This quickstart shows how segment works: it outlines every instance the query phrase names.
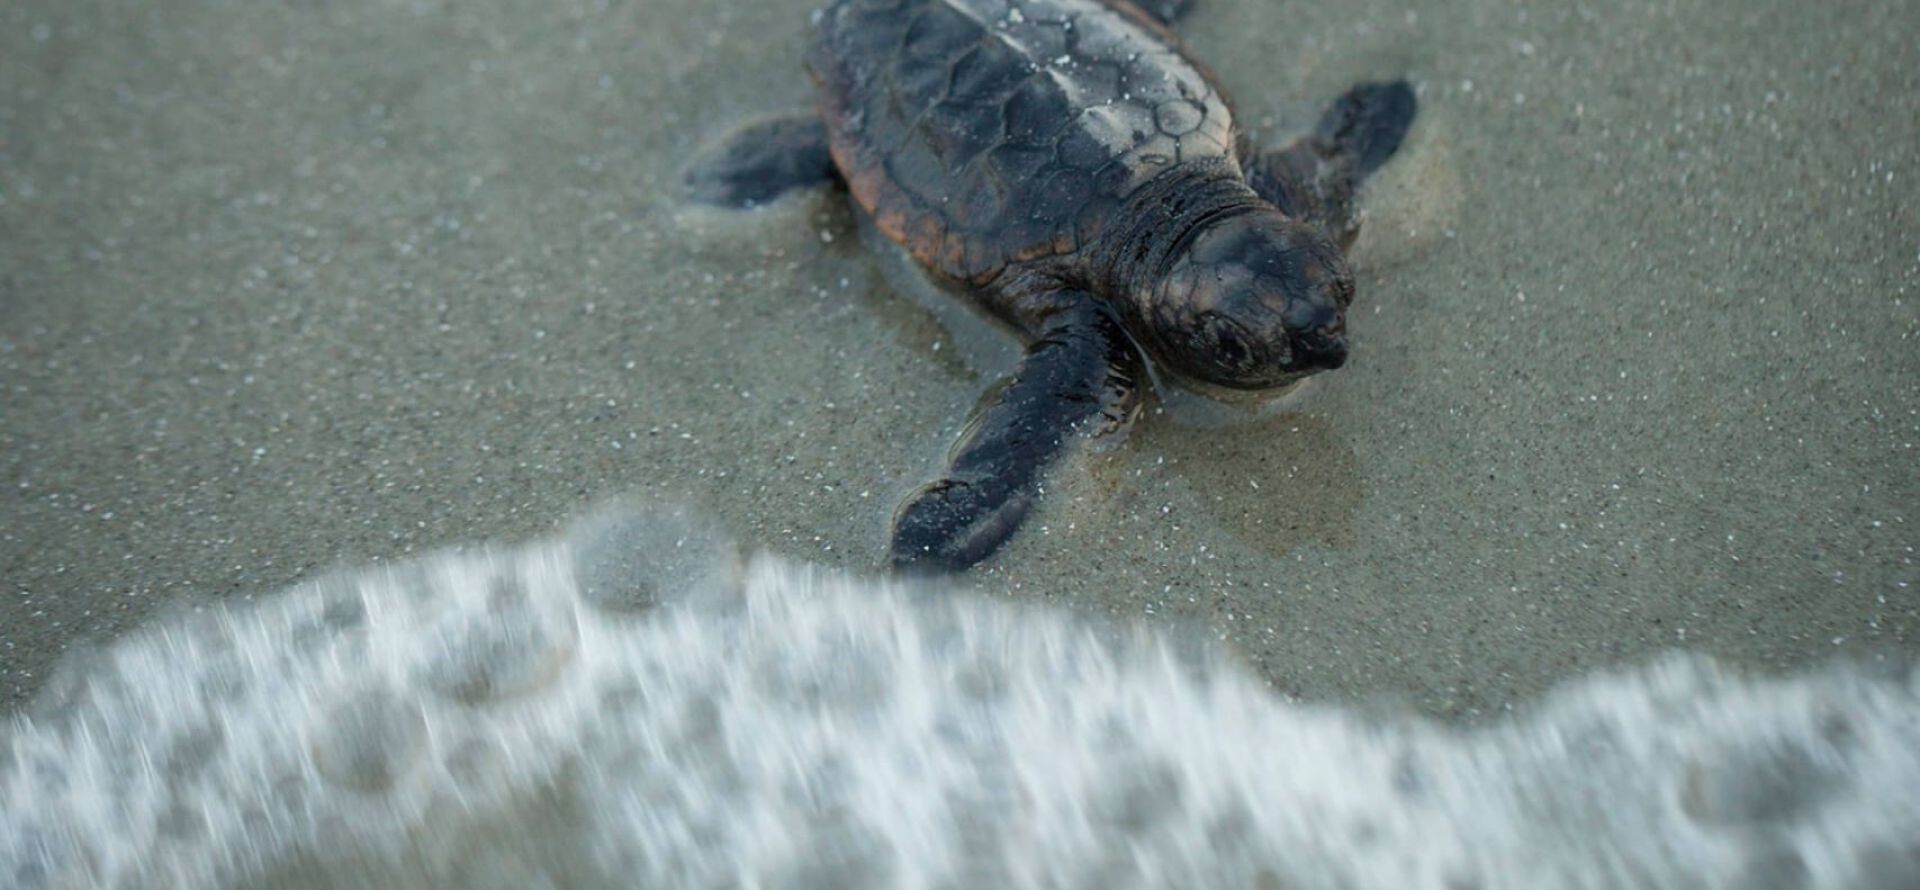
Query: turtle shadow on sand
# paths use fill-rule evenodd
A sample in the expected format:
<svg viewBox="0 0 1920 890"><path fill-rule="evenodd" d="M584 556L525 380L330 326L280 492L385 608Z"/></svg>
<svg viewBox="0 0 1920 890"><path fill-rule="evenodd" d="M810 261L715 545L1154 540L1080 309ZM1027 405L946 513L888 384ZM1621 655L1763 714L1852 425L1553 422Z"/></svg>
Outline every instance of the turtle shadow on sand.
<svg viewBox="0 0 1920 890"><path fill-rule="evenodd" d="M934 278L1021 337L1026 349L1011 374L990 389L959 437L942 476L913 493L895 516L889 555L897 570L962 570L993 553L1026 520L1050 468L1082 446L1122 439L1137 416L1150 369L1203 391L1272 390L1346 362L1345 312L1355 293L1345 254L1359 234L1359 186L1398 151L1418 111L1414 90L1405 80L1357 84L1327 106L1313 132L1275 150L1262 150L1249 139L1217 77L1189 56L1169 26L1191 3L1181 0L836 0L816 14L807 66L818 90L816 113L763 120L733 134L691 164L686 181L695 200L724 207L750 208L798 188L839 183L877 231L899 245Z"/></svg>

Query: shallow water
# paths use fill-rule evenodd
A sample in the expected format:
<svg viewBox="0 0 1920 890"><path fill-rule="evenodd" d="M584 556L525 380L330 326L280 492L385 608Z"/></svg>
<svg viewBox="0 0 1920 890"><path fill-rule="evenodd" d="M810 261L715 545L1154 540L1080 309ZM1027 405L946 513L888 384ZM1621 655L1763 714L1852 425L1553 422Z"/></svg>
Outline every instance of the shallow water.
<svg viewBox="0 0 1920 890"><path fill-rule="evenodd" d="M605 512L554 544L453 555L322 579L258 601L173 617L71 667L0 740L0 879L15 887L273 886L1284 887L1909 887L1920 875L1920 797L1890 790L1920 788L1920 673L1832 670L1787 680L1754 681L1703 660L1678 658L1569 685L1496 727L1460 732L1407 716L1282 702L1253 674L1195 636L1084 620L1048 608L988 602L968 592L870 584L761 555L743 570L737 549L682 511Z"/></svg>
<svg viewBox="0 0 1920 890"><path fill-rule="evenodd" d="M685 208L673 190L685 158L741 120L808 104L798 59L807 3L185 2L23 1L0 7L0 661L0 703L19 708L76 640L121 636L166 604L215 602L283 588L324 570L480 540L529 540L602 498L627 491L692 500L779 557L859 570L877 563L893 505L934 470L979 392L1004 370L1008 346L921 295L895 255L868 247L837 196L810 194L746 216ZM1406 73L1421 90L1422 119L1367 197L1351 363L1252 417L1156 405L1126 444L1063 469L1030 526L972 581L985 596L1217 637L1268 687L1321 703L1370 702L1469 722L1509 711L1558 683L1684 650L1732 667L1793 673L1841 659L1898 663L1920 647L1913 508L1920 500L1920 225L1920 72L1911 53L1920 13L1904 2L1698 2L1617 4L1202 2L1181 31L1235 92L1249 128L1272 141L1310 123L1320 104L1355 80Z"/></svg>

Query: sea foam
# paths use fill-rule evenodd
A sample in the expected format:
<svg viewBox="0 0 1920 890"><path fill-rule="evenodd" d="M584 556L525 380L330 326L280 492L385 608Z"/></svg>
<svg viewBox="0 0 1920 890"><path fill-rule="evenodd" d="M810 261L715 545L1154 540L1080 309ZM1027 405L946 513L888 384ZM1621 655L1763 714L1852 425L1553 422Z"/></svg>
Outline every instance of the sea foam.
<svg viewBox="0 0 1920 890"><path fill-rule="evenodd" d="M326 577L271 596L168 618L78 660L0 734L0 885L25 888L266 886L653 887L1547 888L1920 887L1920 673L1837 667L1788 679L1754 679L1686 655L1566 685L1507 722L1468 731L1401 716L1287 702L1197 636L843 574L739 552L714 526L682 510L602 513L554 543L438 556Z"/></svg>

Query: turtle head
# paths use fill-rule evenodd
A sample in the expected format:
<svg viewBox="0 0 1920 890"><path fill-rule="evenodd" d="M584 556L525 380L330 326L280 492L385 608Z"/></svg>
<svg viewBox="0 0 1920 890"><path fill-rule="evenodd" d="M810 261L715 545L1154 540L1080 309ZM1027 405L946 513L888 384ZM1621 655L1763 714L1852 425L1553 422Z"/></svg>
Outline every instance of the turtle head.
<svg viewBox="0 0 1920 890"><path fill-rule="evenodd" d="M1173 258L1143 310L1148 331L1160 361L1183 375L1208 384L1243 390L1273 388L1317 371L1338 368L1345 362L1344 310L1353 297L1353 277L1339 248L1322 232L1276 212L1255 212L1222 218L1204 225Z"/></svg>

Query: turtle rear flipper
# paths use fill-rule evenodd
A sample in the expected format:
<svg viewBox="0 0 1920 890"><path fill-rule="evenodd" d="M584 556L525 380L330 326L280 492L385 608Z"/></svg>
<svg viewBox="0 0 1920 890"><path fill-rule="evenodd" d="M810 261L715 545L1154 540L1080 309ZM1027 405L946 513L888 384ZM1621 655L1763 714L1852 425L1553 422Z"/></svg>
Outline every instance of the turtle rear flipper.
<svg viewBox="0 0 1920 890"><path fill-rule="evenodd" d="M812 114L767 119L744 126L698 156L684 176L692 199L710 204L743 210L769 202L791 190L831 183L838 175L830 154L825 124Z"/></svg>
<svg viewBox="0 0 1920 890"><path fill-rule="evenodd" d="M1262 197L1289 216L1320 226L1345 249L1357 236L1359 223L1353 197L1361 182L1380 167L1397 151L1417 114L1418 103L1411 86L1404 80L1385 83L1362 83L1351 88L1325 110L1315 132L1279 149L1260 155L1249 174L1250 184Z"/></svg>
<svg viewBox="0 0 1920 890"><path fill-rule="evenodd" d="M1194 4L1194 0L1118 0L1118 3L1128 3L1153 19L1162 26L1169 26L1189 12Z"/></svg>
<svg viewBox="0 0 1920 890"><path fill-rule="evenodd" d="M890 560L895 569L911 571L959 571L991 555L1018 527L1033 503L1043 472L1074 443L1121 432L1132 422L1138 403L1143 362L1114 313L1088 294L1072 294L1059 310L1041 322L1039 336L1030 344L1013 376L980 407L955 448L944 478L924 486L904 503L894 520Z"/></svg>

